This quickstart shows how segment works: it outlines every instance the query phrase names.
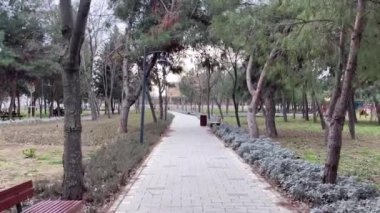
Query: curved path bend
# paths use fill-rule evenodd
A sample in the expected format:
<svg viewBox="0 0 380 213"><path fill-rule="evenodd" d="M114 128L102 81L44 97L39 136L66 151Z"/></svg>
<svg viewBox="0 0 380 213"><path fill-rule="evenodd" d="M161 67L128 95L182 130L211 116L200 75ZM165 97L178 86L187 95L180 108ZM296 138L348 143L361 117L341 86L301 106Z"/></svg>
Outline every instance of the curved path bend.
<svg viewBox="0 0 380 213"><path fill-rule="evenodd" d="M286 213L292 211L284 207L289 203L276 192L272 190L269 184L252 172L250 167L241 160L232 150L224 147L223 143L206 128L199 127L199 121L196 117L182 114L174 113L175 117L171 126L171 130L154 149L141 168L134 181L128 186L126 191L115 203L110 212L125 213L204 213L209 212L221 213L225 212L238 213L242 212L257 213Z"/></svg>

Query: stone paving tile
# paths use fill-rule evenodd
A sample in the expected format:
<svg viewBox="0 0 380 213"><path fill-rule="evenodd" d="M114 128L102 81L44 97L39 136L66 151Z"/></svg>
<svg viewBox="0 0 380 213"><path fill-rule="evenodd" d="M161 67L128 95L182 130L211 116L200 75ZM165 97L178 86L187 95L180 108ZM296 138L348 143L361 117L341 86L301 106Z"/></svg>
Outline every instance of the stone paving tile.
<svg viewBox="0 0 380 213"><path fill-rule="evenodd" d="M270 186L259 178L251 171L250 167L241 161L235 153L223 145L208 129L199 126L199 120L192 116L175 113L175 117L171 126L171 131L168 136L164 137L162 142L156 146L147 160L136 180L128 191L117 205L116 213L204 213L208 212L225 213L286 213L291 211L277 204L287 202L275 192L267 190Z"/></svg>

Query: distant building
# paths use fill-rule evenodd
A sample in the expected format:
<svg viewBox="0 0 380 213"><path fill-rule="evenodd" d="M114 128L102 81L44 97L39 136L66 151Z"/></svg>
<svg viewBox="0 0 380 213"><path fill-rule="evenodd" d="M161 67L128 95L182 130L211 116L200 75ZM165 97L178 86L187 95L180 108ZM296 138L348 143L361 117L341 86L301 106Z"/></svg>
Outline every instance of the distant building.
<svg viewBox="0 0 380 213"><path fill-rule="evenodd" d="M181 104L181 101L182 95L179 88L179 83L174 83L173 87L169 87L168 90L168 104Z"/></svg>

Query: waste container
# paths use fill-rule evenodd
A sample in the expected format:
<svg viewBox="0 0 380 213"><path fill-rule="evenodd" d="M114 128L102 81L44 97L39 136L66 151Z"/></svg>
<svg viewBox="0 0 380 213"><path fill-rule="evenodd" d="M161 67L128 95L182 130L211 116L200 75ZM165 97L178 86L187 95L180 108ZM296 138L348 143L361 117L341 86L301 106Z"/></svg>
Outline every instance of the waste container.
<svg viewBox="0 0 380 213"><path fill-rule="evenodd" d="M207 116L205 115L200 115L200 126L207 126Z"/></svg>

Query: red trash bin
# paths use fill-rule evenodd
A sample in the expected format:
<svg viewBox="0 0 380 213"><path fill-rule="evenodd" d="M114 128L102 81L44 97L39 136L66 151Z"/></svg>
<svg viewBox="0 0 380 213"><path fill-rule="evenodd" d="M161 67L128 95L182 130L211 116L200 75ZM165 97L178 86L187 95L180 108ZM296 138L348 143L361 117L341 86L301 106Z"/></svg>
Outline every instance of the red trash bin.
<svg viewBox="0 0 380 213"><path fill-rule="evenodd" d="M207 116L205 115L200 115L200 126L207 126Z"/></svg>

